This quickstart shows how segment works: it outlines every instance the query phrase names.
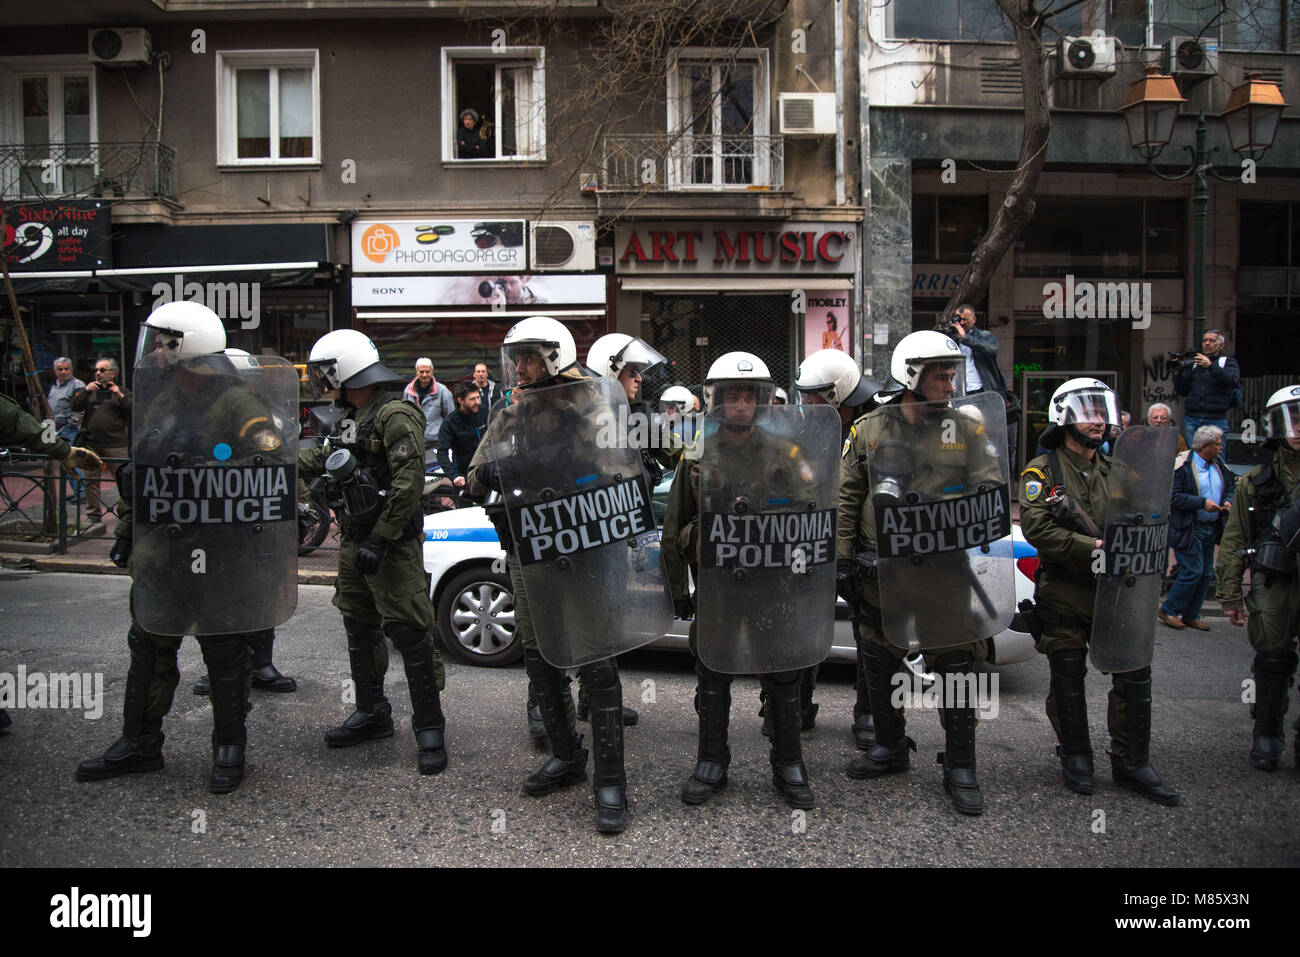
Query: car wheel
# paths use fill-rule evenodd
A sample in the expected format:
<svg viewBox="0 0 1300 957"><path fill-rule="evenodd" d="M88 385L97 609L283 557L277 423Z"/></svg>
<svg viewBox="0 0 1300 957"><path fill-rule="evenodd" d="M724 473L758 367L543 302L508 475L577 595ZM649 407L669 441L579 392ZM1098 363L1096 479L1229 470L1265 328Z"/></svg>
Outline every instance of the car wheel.
<svg viewBox="0 0 1300 957"><path fill-rule="evenodd" d="M523 650L515 631L514 600L508 576L492 572L488 566L465 570L454 576L441 593L437 611L438 628L444 646L456 660L472 665L497 667L511 664L522 658Z"/></svg>

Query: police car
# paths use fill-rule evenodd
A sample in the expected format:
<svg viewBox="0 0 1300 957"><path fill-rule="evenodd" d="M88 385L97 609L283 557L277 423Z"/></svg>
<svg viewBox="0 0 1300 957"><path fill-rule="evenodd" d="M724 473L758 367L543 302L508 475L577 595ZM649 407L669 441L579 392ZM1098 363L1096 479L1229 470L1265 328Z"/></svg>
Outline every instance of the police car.
<svg viewBox="0 0 1300 957"><path fill-rule="evenodd" d="M496 666L510 665L522 658L523 648L515 638L513 597L503 551L493 527L480 506L436 512L425 516L423 555L425 571L431 575L431 594L436 612L437 630L444 646L455 660L473 665ZM1033 642L1017 611L1009 628L990 639L989 663L1003 666L1033 657ZM1035 548L1023 539L1018 525L1012 524L1017 602L1033 596L1033 577L1038 565ZM843 601L837 600L836 626L829 661L853 663L857 658L847 607ZM678 620L650 647L687 650L688 621ZM653 492L653 509L656 521L662 525L673 472L669 471Z"/></svg>

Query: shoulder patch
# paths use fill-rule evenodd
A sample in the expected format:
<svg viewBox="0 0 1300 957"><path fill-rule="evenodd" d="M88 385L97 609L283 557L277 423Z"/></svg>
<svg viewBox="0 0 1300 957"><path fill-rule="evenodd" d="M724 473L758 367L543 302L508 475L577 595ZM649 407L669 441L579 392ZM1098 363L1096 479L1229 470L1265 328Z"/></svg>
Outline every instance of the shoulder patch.
<svg viewBox="0 0 1300 957"><path fill-rule="evenodd" d="M1040 483L1046 483L1046 476L1041 470L1035 467L1026 467L1022 473L1022 477L1036 477Z"/></svg>
<svg viewBox="0 0 1300 957"><path fill-rule="evenodd" d="M415 453L414 443L411 442L409 438L403 437L393 446L391 451L394 459L398 461L403 461L412 457Z"/></svg>
<svg viewBox="0 0 1300 957"><path fill-rule="evenodd" d="M1042 494L1044 486L1041 481L1034 479L1027 479L1025 485L1025 491L1027 500L1032 502L1037 500Z"/></svg>
<svg viewBox="0 0 1300 957"><path fill-rule="evenodd" d="M851 435L850 437L846 438L842 448L842 458L846 458L850 451L853 438Z"/></svg>

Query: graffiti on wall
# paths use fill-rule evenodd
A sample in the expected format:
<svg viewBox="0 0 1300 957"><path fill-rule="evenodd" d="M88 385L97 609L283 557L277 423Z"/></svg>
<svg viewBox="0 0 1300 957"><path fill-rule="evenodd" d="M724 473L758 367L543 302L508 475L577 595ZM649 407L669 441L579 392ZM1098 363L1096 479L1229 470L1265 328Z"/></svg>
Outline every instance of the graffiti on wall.
<svg viewBox="0 0 1300 957"><path fill-rule="evenodd" d="M1173 364L1162 354L1149 357L1143 367L1143 402L1148 405L1159 402L1172 405L1179 400L1173 384Z"/></svg>

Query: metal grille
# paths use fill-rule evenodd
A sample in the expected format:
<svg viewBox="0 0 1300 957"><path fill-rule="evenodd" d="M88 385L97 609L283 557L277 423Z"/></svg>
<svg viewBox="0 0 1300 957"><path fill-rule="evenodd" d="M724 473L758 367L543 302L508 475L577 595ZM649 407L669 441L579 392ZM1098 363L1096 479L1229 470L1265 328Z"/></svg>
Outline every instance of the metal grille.
<svg viewBox="0 0 1300 957"><path fill-rule="evenodd" d="M1022 92L1022 74L1021 65L1018 60L1005 58L980 58L979 73L980 93L1009 94L1018 94Z"/></svg>
<svg viewBox="0 0 1300 957"><path fill-rule="evenodd" d="M756 295L736 294L681 296L647 294L643 296L642 336L669 359L667 371L653 373L643 384L643 394L648 400L656 401L663 390L673 384L685 385L697 394L711 363L726 352L743 351L755 354L766 363L778 386L791 391L797 368L794 338L796 325L789 295Z"/></svg>

